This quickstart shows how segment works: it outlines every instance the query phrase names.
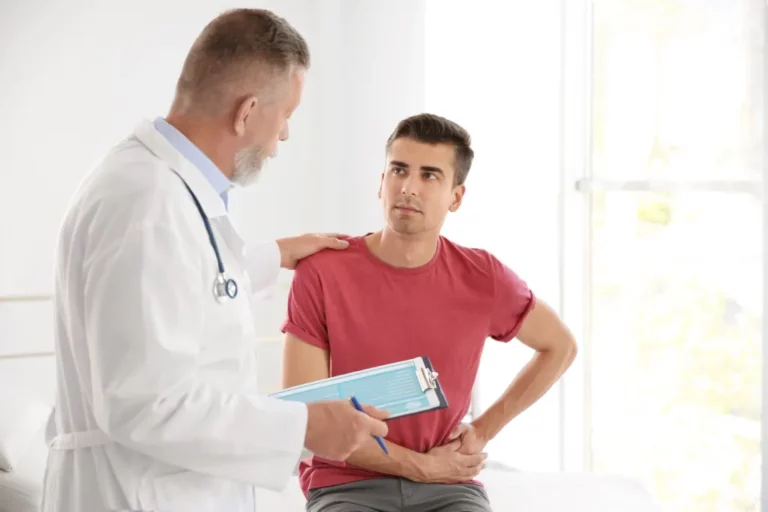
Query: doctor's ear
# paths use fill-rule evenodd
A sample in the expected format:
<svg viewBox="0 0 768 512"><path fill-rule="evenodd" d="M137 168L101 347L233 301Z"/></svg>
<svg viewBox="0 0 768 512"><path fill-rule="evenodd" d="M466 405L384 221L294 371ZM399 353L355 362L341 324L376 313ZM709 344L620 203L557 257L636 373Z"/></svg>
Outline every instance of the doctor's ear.
<svg viewBox="0 0 768 512"><path fill-rule="evenodd" d="M243 136L247 130L246 127L249 121L249 116L252 114L258 103L258 99L254 96L249 96L242 100L237 109L235 114L234 125L234 130L238 136Z"/></svg>

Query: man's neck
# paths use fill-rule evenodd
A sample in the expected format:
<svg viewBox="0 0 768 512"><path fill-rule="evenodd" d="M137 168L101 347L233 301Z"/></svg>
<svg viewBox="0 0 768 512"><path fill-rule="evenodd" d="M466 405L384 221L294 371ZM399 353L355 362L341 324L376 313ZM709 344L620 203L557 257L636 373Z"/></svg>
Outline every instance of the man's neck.
<svg viewBox="0 0 768 512"><path fill-rule="evenodd" d="M217 121L213 119L204 121L199 119L184 115L175 114L172 112L166 117L166 121L173 126L208 157L228 179L232 179L234 172L234 160L227 148L223 147L220 140L212 134L212 130L216 129L215 124Z"/></svg>
<svg viewBox="0 0 768 512"><path fill-rule="evenodd" d="M377 257L391 266L403 268L415 268L425 265L431 261L437 250L439 233L422 233L415 235L404 235L385 228L384 230L373 234L366 238L366 242L370 251Z"/></svg>

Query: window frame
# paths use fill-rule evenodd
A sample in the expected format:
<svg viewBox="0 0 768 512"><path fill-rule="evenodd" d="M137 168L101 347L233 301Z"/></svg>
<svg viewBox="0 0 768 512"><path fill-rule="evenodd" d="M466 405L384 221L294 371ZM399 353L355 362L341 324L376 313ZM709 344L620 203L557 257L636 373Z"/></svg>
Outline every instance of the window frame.
<svg viewBox="0 0 768 512"><path fill-rule="evenodd" d="M560 301L558 308L562 318L576 336L579 347L578 357L560 381L560 417L561 471L585 471L591 467L590 382L591 363L590 356L591 345L589 281L589 260L587 251L591 243L589 191L582 193L574 185L577 181L591 178L590 148L591 144L591 96L590 92L592 5L590 0L561 0L561 67L561 122L560 145L561 162L559 191L561 199L560 224Z"/></svg>
<svg viewBox="0 0 768 512"><path fill-rule="evenodd" d="M764 512L768 512L768 462L768 422L765 417L768 412L768 372L765 371L768 366L768 300L768 249L768 101L763 101L763 185L762 189L763 209L763 284L762 288L763 306L762 333L762 379L761 444L761 487L760 510ZM762 5L763 47L763 68L762 79L764 84L768 84L768 0Z"/></svg>

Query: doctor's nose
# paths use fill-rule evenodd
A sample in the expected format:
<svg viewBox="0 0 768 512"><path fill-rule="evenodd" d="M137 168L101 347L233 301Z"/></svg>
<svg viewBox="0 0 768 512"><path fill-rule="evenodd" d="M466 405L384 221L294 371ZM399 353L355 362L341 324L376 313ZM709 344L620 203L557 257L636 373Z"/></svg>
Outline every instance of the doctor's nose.
<svg viewBox="0 0 768 512"><path fill-rule="evenodd" d="M289 135L289 128L287 122L283 127L280 133L279 138L280 141L284 141L288 139Z"/></svg>

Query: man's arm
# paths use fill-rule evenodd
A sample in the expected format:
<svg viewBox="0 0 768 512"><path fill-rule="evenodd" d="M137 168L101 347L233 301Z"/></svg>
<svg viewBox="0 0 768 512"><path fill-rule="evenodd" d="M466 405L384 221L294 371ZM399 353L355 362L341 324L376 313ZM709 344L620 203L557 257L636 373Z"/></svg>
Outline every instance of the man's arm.
<svg viewBox="0 0 768 512"><path fill-rule="evenodd" d="M493 438L513 419L543 396L562 375L571 364L576 356L577 349L574 337L555 312L547 304L538 300L523 322L517 335L520 341L536 351L534 357L516 377L500 398L472 423L475 430L475 434L483 445Z"/></svg>
<svg viewBox="0 0 768 512"><path fill-rule="evenodd" d="M444 446L435 448L426 454L422 454L385 440L390 455L385 454L372 436L369 441L363 444L345 460L351 464L372 471L425 483L451 483L472 480L482 469L486 456L480 453L468 455L458 452L462 442L457 440ZM283 387L291 387L329 377L328 351L304 342L292 334L286 334L284 349L283 376Z"/></svg>
<svg viewBox="0 0 768 512"><path fill-rule="evenodd" d="M350 456L347 461L352 464L365 469L418 481L427 478L426 470L428 465L424 455L385 440L390 455L385 454L372 437L370 442L364 445ZM295 386L327 378L329 377L329 352L319 347L306 343L288 332L285 337L283 363L283 378L282 383L284 388Z"/></svg>
<svg viewBox="0 0 768 512"><path fill-rule="evenodd" d="M291 333L286 333L284 338L282 376L282 388L287 388L321 380L329 377L329 366L330 360L328 351L305 342Z"/></svg>

